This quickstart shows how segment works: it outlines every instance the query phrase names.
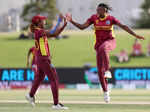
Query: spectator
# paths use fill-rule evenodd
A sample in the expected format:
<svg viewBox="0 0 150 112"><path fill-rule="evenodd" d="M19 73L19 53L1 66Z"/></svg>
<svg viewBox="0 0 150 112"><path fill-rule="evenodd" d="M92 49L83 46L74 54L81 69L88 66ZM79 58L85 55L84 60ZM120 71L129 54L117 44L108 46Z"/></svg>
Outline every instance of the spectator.
<svg viewBox="0 0 150 112"><path fill-rule="evenodd" d="M143 52L142 51L142 47L141 42L140 44L136 38L134 45L133 43L133 50L131 54L131 56L135 57L136 56L144 56Z"/></svg>
<svg viewBox="0 0 150 112"><path fill-rule="evenodd" d="M127 62L129 59L128 54L125 49L122 49L119 54L116 55L117 59L118 62L122 63L123 62Z"/></svg>
<svg viewBox="0 0 150 112"><path fill-rule="evenodd" d="M60 25L62 20L61 19L60 17L62 17L62 14L60 14L56 22L56 20L53 21L53 25L51 29L49 30L51 30L50 33L53 33L57 28L61 28L60 27L59 25ZM60 39L63 38L68 38L68 36L66 35L59 35L54 38L58 40Z"/></svg>
<svg viewBox="0 0 150 112"><path fill-rule="evenodd" d="M28 39L28 37L25 32L21 32L20 36L19 34L19 39Z"/></svg>

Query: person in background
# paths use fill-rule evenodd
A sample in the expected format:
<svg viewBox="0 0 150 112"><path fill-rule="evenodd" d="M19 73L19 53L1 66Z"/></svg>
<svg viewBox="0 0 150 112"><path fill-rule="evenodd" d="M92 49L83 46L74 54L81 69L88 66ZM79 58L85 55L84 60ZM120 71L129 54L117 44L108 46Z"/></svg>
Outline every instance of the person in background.
<svg viewBox="0 0 150 112"><path fill-rule="evenodd" d="M133 57L140 56L144 56L143 52L142 51L142 46L140 42L136 39L135 40L135 41L133 45L132 50L131 56Z"/></svg>
<svg viewBox="0 0 150 112"><path fill-rule="evenodd" d="M110 99L108 88L108 84L107 79L112 77L110 70L109 59L109 52L113 50L116 46L116 42L115 38L113 34L113 25L117 25L118 26L132 35L136 38L139 39L144 39L144 37L138 35L134 32L127 26L123 24L118 20L114 17L109 14L109 10L110 12L112 9L109 5L102 3L100 3L97 7L97 13L92 15L85 23L81 24L78 23L73 20L71 14L67 13L66 16L67 20L71 22L73 25L82 30L87 28L91 25L93 24L95 29L96 39L95 47L97 60L98 73L99 79L103 89L104 95L104 101L109 103Z"/></svg>
<svg viewBox="0 0 150 112"><path fill-rule="evenodd" d="M35 46L32 46L29 50L27 56L27 67L30 67L34 72L35 75L37 71L37 65L35 59L35 57L37 50Z"/></svg>
<svg viewBox="0 0 150 112"><path fill-rule="evenodd" d="M122 49L119 54L116 55L117 59L118 62L122 63L123 62L127 62L129 59L127 51L124 49Z"/></svg>
<svg viewBox="0 0 150 112"><path fill-rule="evenodd" d="M52 35L54 31L58 28L59 28L60 25L62 20L61 19L62 14L59 14L59 16L56 22L56 20L53 21L53 25L50 32ZM63 38L68 38L68 36L66 35L59 35L54 38L58 40L60 39Z"/></svg>
<svg viewBox="0 0 150 112"><path fill-rule="evenodd" d="M28 34L27 36L25 31L22 31L20 35L19 34L19 39L29 39Z"/></svg>

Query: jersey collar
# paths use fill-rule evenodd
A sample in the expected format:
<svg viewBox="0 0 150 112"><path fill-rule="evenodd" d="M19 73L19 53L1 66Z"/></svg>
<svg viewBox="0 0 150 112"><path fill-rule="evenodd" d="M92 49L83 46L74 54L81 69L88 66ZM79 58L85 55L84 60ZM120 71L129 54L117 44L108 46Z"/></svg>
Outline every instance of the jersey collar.
<svg viewBox="0 0 150 112"><path fill-rule="evenodd" d="M108 13L107 15L106 13L104 18L100 18L99 15L97 15L100 20L103 21L108 17Z"/></svg>

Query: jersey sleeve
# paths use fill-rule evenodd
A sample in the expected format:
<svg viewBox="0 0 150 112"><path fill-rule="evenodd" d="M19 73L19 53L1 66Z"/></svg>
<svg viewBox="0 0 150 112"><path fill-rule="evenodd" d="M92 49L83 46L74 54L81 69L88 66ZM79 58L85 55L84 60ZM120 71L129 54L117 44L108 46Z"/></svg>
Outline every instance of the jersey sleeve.
<svg viewBox="0 0 150 112"><path fill-rule="evenodd" d="M91 17L87 19L87 23L92 24L94 23L94 15L91 16Z"/></svg>
<svg viewBox="0 0 150 112"><path fill-rule="evenodd" d="M112 24L116 24L120 23L120 21L114 17L112 15Z"/></svg>

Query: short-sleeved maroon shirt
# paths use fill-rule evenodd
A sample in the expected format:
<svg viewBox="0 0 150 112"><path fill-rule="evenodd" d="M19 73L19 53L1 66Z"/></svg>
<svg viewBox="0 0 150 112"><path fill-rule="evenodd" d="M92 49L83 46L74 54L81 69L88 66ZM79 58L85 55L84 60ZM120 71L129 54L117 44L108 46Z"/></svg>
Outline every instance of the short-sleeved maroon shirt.
<svg viewBox="0 0 150 112"><path fill-rule="evenodd" d="M92 15L87 21L89 24L93 24L95 29L96 38L96 42L95 47L96 48L107 40L114 39L112 32L113 30L113 25L119 23L119 22L115 17L108 15L104 18L103 19L99 18L100 17L96 14Z"/></svg>

